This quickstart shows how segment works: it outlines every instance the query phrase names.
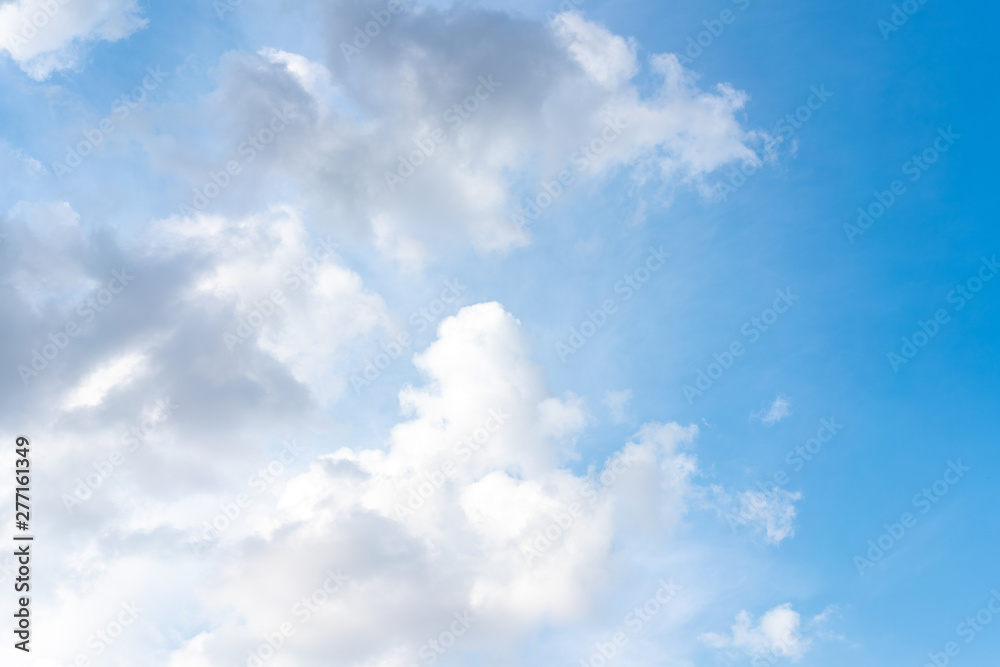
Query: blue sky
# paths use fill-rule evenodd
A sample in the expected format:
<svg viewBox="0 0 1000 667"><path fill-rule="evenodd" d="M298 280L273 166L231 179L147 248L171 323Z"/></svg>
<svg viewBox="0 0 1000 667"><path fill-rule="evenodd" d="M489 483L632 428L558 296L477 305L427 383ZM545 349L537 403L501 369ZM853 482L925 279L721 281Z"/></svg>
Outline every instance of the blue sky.
<svg viewBox="0 0 1000 667"><path fill-rule="evenodd" d="M16 664L65 666L81 654L102 664L243 665L298 600L340 567L349 579L265 664L431 665L426 647L464 611L479 619L433 662L458 665L590 664L618 631L623 637L608 665L988 665L1000 646L1000 623L968 624L1000 588L995 489L1000 280L992 280L1000 239L991 221L995 146L992 31L999 10L981 5L846 3L810 7L724 0L709 3L585 2L411 2L390 14L384 1L243 3L220 16L210 3L68 2L18 51L10 40L38 3L20 0L0 5L0 169L4 439L26 433L37 445L38 533L43 543L35 652ZM100 657L87 640L132 599L147 611ZM88 486L128 429L146 421L141 447ZM396 189L384 179L437 130L445 137ZM304 447L260 492L246 478L279 457L289 439ZM636 632L626 614L659 592L663 580L680 586ZM374 13L386 24L348 61L342 47ZM440 470L447 479L410 518L397 510ZM563 173L567 183L523 228L515 218ZM203 529L242 494L253 501L213 536ZM66 153L89 135L101 144L65 174ZM522 559L553 521L559 534L533 564ZM479 433L482 451L462 460L454 444ZM137 277L122 290L102 292L122 266ZM82 329L55 352L53 335L72 321ZM89 298L104 306L90 321L77 308ZM457 125L445 113L457 103L468 105ZM869 228L857 228L860 207L874 215ZM815 451L798 469L796 447Z"/></svg>

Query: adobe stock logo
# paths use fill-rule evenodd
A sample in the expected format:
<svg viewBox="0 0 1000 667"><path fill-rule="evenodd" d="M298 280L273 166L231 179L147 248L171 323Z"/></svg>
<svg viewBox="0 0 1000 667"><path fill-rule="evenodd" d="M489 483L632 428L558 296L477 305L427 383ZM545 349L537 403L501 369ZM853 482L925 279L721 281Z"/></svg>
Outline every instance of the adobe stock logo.
<svg viewBox="0 0 1000 667"><path fill-rule="evenodd" d="M124 632L126 628L131 627L144 610L134 601L122 603L116 617L116 620L112 620L89 636L87 641L86 648L92 651L95 659L109 649ZM87 656L88 650L82 650L75 655L72 665L88 666L92 664Z"/></svg>
<svg viewBox="0 0 1000 667"><path fill-rule="evenodd" d="M297 291L303 284L307 284L310 280L318 280L317 274L321 269L323 262L335 256L335 249L338 244L329 236L318 240L310 255L295 263L283 274L282 283L290 286L287 293L281 289L273 289L269 295L255 301L252 308L245 315L238 318L232 329L223 334L223 341L231 353L236 347L249 339L259 329L280 309L284 310L286 296Z"/></svg>
<svg viewBox="0 0 1000 667"><path fill-rule="evenodd" d="M611 147L628 127L628 123L620 118L608 119L605 122L599 134L593 137L572 153L567 164L551 182L543 180L540 188L533 197L524 199L520 208L509 216L511 221L519 231L537 221L545 210L555 203L575 180L575 173L583 174Z"/></svg>
<svg viewBox="0 0 1000 667"><path fill-rule="evenodd" d="M856 238L863 235L899 201L908 191L906 184L900 179L894 179L885 191L874 190L868 204L857 209L856 224L844 223L843 228L848 241L853 244ZM953 131L950 125L946 128L938 128L937 136L931 144L902 164L900 169L912 184L919 181L926 172L945 155L961 136Z"/></svg>
<svg viewBox="0 0 1000 667"><path fill-rule="evenodd" d="M384 170L384 176L388 189L393 192L409 178L436 153L438 146L447 142L449 132L438 126L434 129L414 139L413 142L416 148L407 154L398 154L398 163L395 171ZM470 94L443 113L442 120L450 125L452 132L457 131L494 93L503 83L494 80L492 73L486 76L480 76Z"/></svg>
<svg viewBox="0 0 1000 667"><path fill-rule="evenodd" d="M903 336L898 353L894 350L887 353L887 359L894 373L898 373L901 366L906 365L918 355L920 351L930 343L940 331L942 327L951 321L951 316L945 308L938 308L928 320L918 320L916 329L908 336ZM975 273L946 294L946 302L953 305L953 311L957 313L963 309L967 304L975 299L977 294L1000 272L1000 264L994 255L990 258L982 257L980 266Z"/></svg>
<svg viewBox="0 0 1000 667"><path fill-rule="evenodd" d="M259 127L255 133L247 135L236 148L235 152L219 171L209 171L208 176L200 185L192 189L193 195L189 203L182 203L177 212L183 216L194 217L198 211L203 211L211 201L220 196L242 172L243 168L248 165L270 144L290 125L290 119L297 119L295 109L286 103L281 111L272 108L272 115L266 125Z"/></svg>
<svg viewBox="0 0 1000 667"><path fill-rule="evenodd" d="M209 519L202 522L203 529L200 535L188 540L192 552L196 554L221 540L222 534L235 524L240 517L254 502L254 496L247 493L240 493L218 505L219 512ZM255 471L247 480L246 484L259 496L293 464L305 449L294 440L287 440L279 453L264 466Z"/></svg>
<svg viewBox="0 0 1000 667"><path fill-rule="evenodd" d="M369 21L362 26L358 25L354 26L353 35L353 45L341 40L339 46L346 60L349 64L352 59L360 55L362 51L370 45L371 41L379 36L384 28L388 27L394 16L399 14L404 10L406 2L402 0L388 0L386 8L377 10L371 10L370 14L374 20Z"/></svg>
<svg viewBox="0 0 1000 667"><path fill-rule="evenodd" d="M455 620L451 622L447 628L438 634L438 636L427 641L419 648L418 653L426 665L431 665L438 661L462 636L466 634L478 619L471 611L466 610L461 613L453 612L452 616ZM410 667L417 667L416 663L411 663Z"/></svg>
<svg viewBox="0 0 1000 667"><path fill-rule="evenodd" d="M955 629L955 633L964 639L965 643L969 644L974 641L979 633L983 632L996 616L1000 615L1000 592L995 588L990 591L991 595L983 607L978 610L974 615L967 616L964 621L958 624ZM923 667L945 667L951 662L951 658L957 657L962 650L957 642L949 641L942 648L942 652L932 652L927 654L929 661Z"/></svg>
<svg viewBox="0 0 1000 667"><path fill-rule="evenodd" d="M693 403L695 397L700 397L707 391L734 365L735 361L747 351L747 347L739 340L735 340L721 353L713 353L714 361L709 363L704 371L698 368L694 385L684 384L682 390L689 405ZM791 288L775 290L777 297L770 308L765 308L760 314L744 322L740 328L740 333L748 339L748 343L754 343L778 321L780 316L788 311L800 297L792 293Z"/></svg>
<svg viewBox="0 0 1000 667"><path fill-rule="evenodd" d="M410 486L409 493L405 507L397 502L394 508L400 521L413 515L431 499L460 468L460 462L468 462L474 453L487 449L487 445L492 438L510 418L500 407L491 410L489 416L483 421L481 426L473 430L470 434L456 443L451 456L447 458L434 470L424 473Z"/></svg>
<svg viewBox="0 0 1000 667"><path fill-rule="evenodd" d="M67 348L71 340L84 330L75 320L70 320L64 325L63 330L48 334L48 342L37 348L31 350L30 368L22 363L16 367L24 385L26 386L30 378L36 377ZM85 319L85 325L93 322L97 315L105 310L113 301L135 278L125 267L118 271L113 269L111 279L93 295L88 297L78 305L75 311L77 315Z"/></svg>
<svg viewBox="0 0 1000 667"><path fill-rule="evenodd" d="M561 510L550 515L551 521L543 528L536 530L520 548L520 553L528 566L532 566L533 562L559 543L562 538L566 536L584 515L584 505L579 502L571 502ZM630 454L618 451L607 463L605 468L598 477L599 487L588 479L579 493L579 497L585 500L592 509L600 499L600 492L609 489L617 483L620 477L631 467L635 460Z"/></svg>
<svg viewBox="0 0 1000 667"><path fill-rule="evenodd" d="M38 9L29 17L25 17L21 22L19 32L12 32L8 34L6 40L13 54L21 53L21 48L27 45L59 12L61 6L67 4L71 0L43 0L40 2L34 3Z"/></svg>
<svg viewBox="0 0 1000 667"><path fill-rule="evenodd" d="M291 637L295 635L299 628L307 623L330 604L335 594L341 591L352 581L351 577L342 573L338 567L335 571L328 569L324 581L307 596L303 597L292 606L291 612L295 619L287 618L278 624L272 632L260 635L264 641L248 651L245 663L246 667L262 667L282 649Z"/></svg>
<svg viewBox="0 0 1000 667"><path fill-rule="evenodd" d="M876 23L885 41L888 41L891 33L899 31L909 20L912 16L918 12L928 0L905 0L902 5L896 4L892 5L893 11L890 15L889 20L881 19Z"/></svg>
<svg viewBox="0 0 1000 667"><path fill-rule="evenodd" d="M619 312L619 300L610 298L605 300L597 310L586 312L586 318L578 327L571 327L567 342L556 341L555 350L564 364L570 355L574 355L609 321L609 317ZM645 261L613 285L614 293L622 295L620 303L628 302L666 263L672 257L672 253L666 253L662 245L658 249L651 246Z"/></svg>
<svg viewBox="0 0 1000 667"><path fill-rule="evenodd" d="M738 16L732 9L722 9L717 18L701 21L706 30L699 31L696 35L688 37L684 55L678 55L679 60L684 66L689 66L704 53L706 49L710 48L717 38L721 37L727 26L733 24L737 20ZM745 11L751 4L751 0L731 0L741 11Z"/></svg>
<svg viewBox="0 0 1000 667"><path fill-rule="evenodd" d="M660 579L658 588L655 593L642 603L635 606L624 618L622 622L630 632L632 637L636 636L642 632L662 609L677 596L682 588L671 580L667 581ZM605 667L630 642L630 635L623 630L615 631L606 641L594 643L595 650L586 658L579 661L580 667Z"/></svg>
<svg viewBox="0 0 1000 667"><path fill-rule="evenodd" d="M855 555L853 561L860 575L864 575L865 570L872 567L884 558L895 545L902 540L908 530L916 526L919 517L909 512L903 512L896 523L884 523L883 528L887 531L876 538L867 542L868 549L863 556ZM911 504L923 514L927 513L948 494L952 486L956 485L973 468L963 465L961 459L954 461L948 461L948 467L940 478L913 496Z"/></svg>
<svg viewBox="0 0 1000 667"><path fill-rule="evenodd" d="M120 441L125 446L124 451L118 449L111 451L109 455L92 463L93 472L87 471L86 476L78 477L72 495L64 492L62 499L67 510L71 512L77 506L88 500L99 487L113 475L114 471L124 463L128 454L136 451L158 428L165 421L178 410L179 406L168 397L156 402L154 410L149 414L141 418L127 431L121 434Z"/></svg>
<svg viewBox="0 0 1000 667"><path fill-rule="evenodd" d="M99 121L96 126L82 131L83 139L74 146L67 145L63 163L52 161L53 174L60 180L82 164L85 158L93 153L116 128L118 123L124 121L147 97L147 93L155 90L168 75L157 67L150 66L146 68L147 75L143 77L141 84L134 87L129 93L114 100L111 106L112 114Z"/></svg>
<svg viewBox="0 0 1000 667"><path fill-rule="evenodd" d="M399 333L395 338L380 344L381 351L366 359L360 374L356 372L349 379L356 396L360 396L362 390L372 385L390 365L414 344L414 339L409 330ZM416 332L421 332L431 325L453 304L457 303L459 299L468 288L456 279L444 280L444 287L437 298L412 313L408 320Z"/></svg>
<svg viewBox="0 0 1000 667"><path fill-rule="evenodd" d="M773 153L776 146L782 142L789 141L809 122L815 113L822 109L834 93L828 90L824 84L810 86L810 93L805 102L776 122L772 129L768 134L769 138L764 147L764 156L754 155L752 159L740 161L727 175L729 182L721 181L711 188L719 198L724 201L747 184L752 176L764 166L764 157Z"/></svg>

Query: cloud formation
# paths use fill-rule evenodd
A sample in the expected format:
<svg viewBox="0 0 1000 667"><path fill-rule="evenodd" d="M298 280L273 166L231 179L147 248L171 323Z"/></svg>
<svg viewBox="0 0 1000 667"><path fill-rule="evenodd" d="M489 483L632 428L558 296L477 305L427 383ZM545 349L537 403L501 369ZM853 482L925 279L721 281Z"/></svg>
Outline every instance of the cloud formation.
<svg viewBox="0 0 1000 667"><path fill-rule="evenodd" d="M350 663L361 658L395 664L417 663L422 644L457 613L469 613L508 640L544 621L569 621L587 607L614 560L612 541L627 517L648 507L656 508L656 521L668 531L684 512L695 459L685 452L697 431L672 424L648 424L601 469L577 476L561 466L559 438L582 424L581 406L548 396L540 367L533 363L518 322L494 302L468 307L441 323L438 340L415 359L427 379L426 386L403 391L399 398L409 419L395 426L384 451L343 447L318 457L303 474L290 479L269 516L260 518L225 582L204 597L203 603L215 611L211 639L201 638L184 649L209 655L241 637L245 642L277 623L274 613L257 605L241 613L242 623L224 609L246 577L267 570L278 588L299 591L328 567L342 567L356 586L325 612L324 622L299 641L288 659L311 646L329 659ZM316 553L315 566L283 567L287 554ZM463 640L470 648L499 640L480 633L476 626ZM578 417L550 420L552 412ZM376 618L397 619L390 624L373 624Z"/></svg>
<svg viewBox="0 0 1000 667"><path fill-rule="evenodd" d="M378 3L324 5L328 49L325 63L269 46L256 53L230 52L220 61L215 89L194 114L161 109L157 137L142 137L154 168L190 175L184 191L203 183L206 172L221 168L241 139L265 128L275 109L293 109L290 125L227 188L227 194L212 203L213 209L232 214L263 203L261 183L279 178L295 191L307 218L328 229L361 235L406 268L418 269L453 248L470 243L481 252L505 251L528 242L525 219L540 202L545 209L571 191L585 193L581 184L602 184L622 175L661 201L679 187L704 188L704 176L730 163L758 161L755 150L761 135L744 127L738 117L749 96L724 83L703 91L673 54L656 54L641 62L635 43L574 12L559 13L549 24L469 7L404 11L348 63L337 44L351 39L351 27L372 19L358 7L382 12ZM227 143L192 151L180 140L194 131L186 123L218 129L218 137L232 137ZM560 173L573 183L559 186ZM648 74L653 87L638 82Z"/></svg>
<svg viewBox="0 0 1000 667"><path fill-rule="evenodd" d="M701 641L710 646L719 649L735 649L754 659L754 664L768 664L759 659L764 658L772 662L775 658L785 657L795 660L802 657L810 647L810 641L800 635L800 614L793 610L790 602L773 608L762 616L756 626L753 625L753 616L744 610L738 613L729 633L724 634L706 633L700 636Z"/></svg>
<svg viewBox="0 0 1000 667"><path fill-rule="evenodd" d="M774 400L771 405L757 412L751 412L750 416L751 420L757 420L768 426L772 426L791 414L790 403L786 398L779 395Z"/></svg>
<svg viewBox="0 0 1000 667"><path fill-rule="evenodd" d="M148 21L142 17L137 0L14 0L0 6L0 49L13 59L25 73L35 80L45 80L53 72L78 66L87 43L98 41L117 41L146 26Z"/></svg>
<svg viewBox="0 0 1000 667"><path fill-rule="evenodd" d="M55 492L39 500L39 512L52 518L47 570L60 585L37 595L41 631L66 641L40 647L39 660L56 665L96 656L89 640L127 609L137 622L114 646L115 660L189 667L249 664L270 645L273 665L336 664L389 667L425 663L449 635L456 651L497 649L582 619L637 562L658 577L688 556L671 543L703 492L695 450L699 430L657 415L625 440L581 443L594 423L587 394L551 390L532 332L490 294L441 322L432 343L420 342L397 363L418 375L393 387L391 406L349 403L347 378L398 319L383 288L388 280L419 280L451 255L501 254L531 242L530 206L548 209L561 197L586 196L619 178L634 188L637 212L648 198L667 202L680 187L708 193L705 176L733 162L755 162L759 136L740 120L749 96L724 83L703 88L672 54L642 55L640 44L572 11L545 21L464 6L407 9L347 63L340 45L381 3L363 1L316 6L311 27L326 52L307 55L265 45L221 54L199 95L151 97L72 176L75 188L104 181L104 163L136 150L136 191L157 214L118 229L60 197L20 201L8 208L0 243L0 308L5 312L1 415L43 443L37 458ZM24 45L8 40L37 6L21 0L0 6L0 44L34 80L80 65L88 42L119 40L146 25L134 2L65 2ZM760 500L749 491L735 500L774 544L793 535L794 495ZM699 583L694 577L658 621L675 630L695 613ZM604 396L614 423L629 421L630 390ZM769 636L790 617L774 609L748 635ZM40 165L12 152L6 156L34 174Z"/></svg>

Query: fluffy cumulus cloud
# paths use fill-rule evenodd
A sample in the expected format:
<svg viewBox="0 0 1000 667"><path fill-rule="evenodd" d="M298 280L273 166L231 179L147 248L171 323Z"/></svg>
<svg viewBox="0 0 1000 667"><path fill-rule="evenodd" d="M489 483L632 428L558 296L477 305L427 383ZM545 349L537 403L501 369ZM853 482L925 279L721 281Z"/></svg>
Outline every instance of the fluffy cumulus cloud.
<svg viewBox="0 0 1000 667"><path fill-rule="evenodd" d="M96 40L114 41L124 38L146 25L147 21L142 17L138 3L134 0L13 0L0 6L0 50L6 52L32 79L43 80L54 71L75 67L79 62L85 45Z"/></svg>
<svg viewBox="0 0 1000 667"><path fill-rule="evenodd" d="M541 20L465 6L408 6L364 41L356 34L386 3L360 0L310 7L311 56L262 44L221 54L199 95L153 97L71 176L79 194L126 150L143 152L132 165L142 178L115 180L122 210L155 212L116 228L105 224L82 197L39 198L6 205L0 233L0 353L9 372L0 374L0 422L31 434L49 493L39 494L39 569L52 583L33 596L40 638L35 665L102 664L214 667L225 665L407 667L435 662L520 662L509 648L589 618L635 570L671 580L674 566L690 575L659 622L684 639L698 635L703 593L691 549L672 548L705 500L755 526L774 544L792 536L796 495L701 489L695 428L660 415L612 438L594 438L590 387L553 391L536 357L534 330L489 295L440 322L433 341L417 340L398 363L403 380L381 379L392 405L355 402L347 383L375 342L396 333L387 281L424 280L432 267L529 243L539 218L565 198L582 197L620 178L637 196L667 201L679 187L711 194L707 176L732 162L756 162L759 136L740 122L747 95L725 84L704 87L670 54L641 55L640 45L573 10ZM77 64L88 41L121 39L145 24L132 0L15 1L0 6L0 45L34 79ZM799 657L809 645L798 633L798 614L785 605L767 612L757 625L743 613L730 633L705 640L721 649ZM603 394L613 423L631 423L631 392ZM6 152L34 179L41 166ZM30 40L13 39L42 15ZM11 496L11 478L3 476L0 493ZM0 558L0 584L11 564Z"/></svg>
<svg viewBox="0 0 1000 667"><path fill-rule="evenodd" d="M504 250L528 242L531 226L563 200L586 192L588 185L623 175L660 200L684 185L706 190L705 176L730 162L757 161L758 134L742 126L739 116L748 96L723 83L704 91L672 54L660 54L640 59L637 44L574 12L565 12L546 23L468 7L405 9L373 38L353 31L384 9L382 2L325 4L326 57L323 63L283 49L265 48L256 53L230 52L219 63L216 88L198 111L163 108L157 135L141 137L155 168L190 174L186 188L202 186L207 172L219 169L242 139L266 128L275 110L291 109L289 126L258 154L215 206L259 205L264 179L286 181L307 208L308 217L329 228L360 233L401 264L414 269L469 240L481 251ZM191 126L216 129L215 136L228 138L217 150L190 150ZM654 85L638 82L646 69ZM559 184L560 173L571 182Z"/></svg>
<svg viewBox="0 0 1000 667"><path fill-rule="evenodd" d="M38 496L32 508L47 515L65 549L39 556L45 567L61 573L32 601L50 610L38 631L63 638L58 647L40 647L37 665L69 665L79 654L92 661L105 652L100 633L122 613L122 605L139 609L136 629L115 643L114 659L133 664L154 645L164 665L174 642L191 631L183 622L192 602L177 581L193 581L204 568L187 541L234 495L270 488L302 454L302 445L279 443L289 421L314 419L314 408L342 393L353 356L346 352L387 324L384 304L343 261L327 238L309 236L293 209L279 208L241 219L217 217L172 218L152 224L146 233L126 241L107 231L83 230L73 209L63 201L34 205L20 204L9 211L0 266L3 305L13 326L4 327L5 372L0 378L5 396L4 421L31 435L36 445L34 463L47 471L46 484L52 493Z"/></svg>
<svg viewBox="0 0 1000 667"><path fill-rule="evenodd" d="M567 624L582 617L636 549L647 550L671 536L696 494L695 427L651 422L588 468L573 471L577 439L592 421L585 400L570 393L553 397L520 322L495 301L466 307L440 324L435 341L412 359L424 380L398 393L403 417L380 443L347 442L315 410L344 390L344 353L388 325L384 305L346 266L329 239L308 237L295 209L276 208L246 218L201 215L163 219L129 241L81 227L71 207L59 202L17 209L9 222L3 273L5 305L21 328L4 347L9 366L28 372L4 375L10 406L39 445L35 458L55 492L37 501L65 547L41 557L60 585L37 595L39 630L67 640L39 648L39 664L66 665L80 655L92 660L105 651L122 665L151 654L160 665L244 665L282 645L268 664L420 665L460 636L456 657L470 650L498 650L544 624ZM289 419L306 421L314 450L279 437ZM124 619L135 626L110 648L95 649Z"/></svg>
<svg viewBox="0 0 1000 667"><path fill-rule="evenodd" d="M661 530L670 530L684 513L695 462L688 451L697 430L672 424L648 424L599 468L577 475L565 468L560 441L581 427L584 417L579 401L551 397L517 320L496 302L467 307L441 324L437 341L415 359L427 383L401 392L400 399L408 419L394 426L384 449L335 448L310 463L307 471L290 479L268 515L255 518L244 539L230 546L240 557L230 561L201 599L213 629L183 646L177 664L225 664L242 658L288 615L301 635L273 664L313 664L319 657L342 664L406 665L423 662L443 632L462 630L461 651L501 646L542 622L563 622L579 617L614 566L616 536L635 513L652 508ZM349 580L311 623L298 623L291 612L298 593L271 606L239 604L247 595L242 582L266 573L275 590L308 593L337 568ZM468 631L455 618L472 621Z"/></svg>
<svg viewBox="0 0 1000 667"><path fill-rule="evenodd" d="M240 442L259 443L259 436L244 437L272 421L303 414L342 395L355 362L349 351L389 325L383 299L365 287L357 273L347 268L329 238L309 236L295 210L279 207L237 220L218 216L175 217L152 224L148 231L126 242L108 232L82 229L72 208L63 202L13 207L0 250L6 258L0 271L5 309L13 325L5 329L4 353L12 372L0 377L4 393L15 397L6 407L38 425L70 433L85 426L97 448L88 452L89 436L65 453L78 463L106 455L121 432L158 401L169 397L187 404L173 423L195 432L206 428L224 433L212 453L230 451ZM193 446L185 456L199 454Z"/></svg>

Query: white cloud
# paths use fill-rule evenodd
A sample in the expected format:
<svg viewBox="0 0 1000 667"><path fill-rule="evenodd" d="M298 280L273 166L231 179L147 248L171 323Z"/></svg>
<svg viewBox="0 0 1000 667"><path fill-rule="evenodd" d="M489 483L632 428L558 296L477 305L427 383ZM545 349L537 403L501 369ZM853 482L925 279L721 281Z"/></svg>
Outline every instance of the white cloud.
<svg viewBox="0 0 1000 667"><path fill-rule="evenodd" d="M380 418L394 424L385 438L350 439L320 411L338 397L346 371L355 370L357 348L389 326L386 305L334 249L326 249L294 290L286 278L320 247L294 208L278 206L251 216L202 215L164 219L124 245L86 235L78 244L33 238L54 262L74 266L96 287L106 280L104 266L127 265L137 278L94 323L58 360L19 394L35 398L20 423L48 444L40 460L55 491L44 508L68 540L81 540L54 567L54 578L75 583L34 601L55 635L101 590L102 612L137 598L156 637L136 632L115 648L130 659L156 651L162 665L245 665L248 652L292 614L291 606L321 583L327 568L343 568L353 582L296 634L273 664L406 665L464 609L480 618L461 647L509 647L541 626L565 628L592 610L600 595L643 553L681 562L686 556L671 543L697 491L696 428L672 423L646 423L625 443L605 443L589 468L579 469L575 441L590 423L585 401L570 392L554 396L521 323L497 303L480 303L440 322L436 340L413 357L424 380L399 392L402 417ZM169 397L181 405L70 515L60 498L103 469L129 429L146 420L156 399ZM8 306L14 320L32 328L16 340L15 353L31 351L25 341L63 327L76 301L53 291L32 316L15 296ZM289 465L258 495L247 478L268 464L272 443L307 432L313 452ZM286 293L286 303L230 352L222 339L278 287ZM239 493L253 498L211 551L191 554L187 540L203 534L206 523L231 510ZM71 648L43 647L39 663L69 664L99 620L69 634ZM62 413L46 401L52 386L80 387L79 402L96 408ZM142 373L128 374L126 365L107 367L123 350L142 350ZM694 603L679 601L661 621L679 625ZM12 242L23 248L32 227L12 227ZM0 267L0 280L29 260L19 251L13 264ZM646 562L651 574L673 576L673 565ZM162 578L134 578L137 571L171 572ZM685 586L694 596L699 584L693 575Z"/></svg>
<svg viewBox="0 0 1000 667"><path fill-rule="evenodd" d="M314 460L307 471L290 479L272 511L252 521L256 532L239 561L232 562L201 599L214 629L180 649L193 664L211 654L237 660L240 654L227 648L253 641L280 620L281 592L305 590L326 567L338 566L351 575L354 587L332 603L320 624L306 629L285 652L288 661L311 650L344 664L410 664L421 644L449 623L455 611L468 610L492 628L492 636L472 634L462 640L469 646L497 645L546 620L568 621L580 615L616 557L612 545L622 526L645 508L654 508L661 532L670 529L684 512L695 464L693 457L678 450L691 443L697 430L649 423L621 451L622 461L581 476L562 468L559 436L582 426L581 405L573 396L559 401L550 396L517 321L494 302L467 307L441 324L438 340L415 360L428 378L425 387L405 389L399 398L410 419L394 426L386 449L339 448ZM504 415L503 423L475 450L463 450L459 443L491 414ZM256 591L251 605L243 582L265 572L277 598L273 606L261 603L268 593ZM574 503L583 509L544 544L537 541L538 532L565 521Z"/></svg>
<svg viewBox="0 0 1000 667"><path fill-rule="evenodd" d="M704 507L715 511L724 518L730 527L735 530L743 526L750 526L753 531L763 534L765 542L776 545L795 535L794 521L797 513L795 502L802 498L802 492L791 492L774 484L770 489L747 490L734 494L717 485L712 485L703 496Z"/></svg>
<svg viewBox="0 0 1000 667"><path fill-rule="evenodd" d="M81 407L93 407L101 404L105 397L112 389L125 386L141 371L145 357L142 353L126 353L99 368L88 376L74 389L69 394L65 403L65 409L70 410Z"/></svg>
<svg viewBox="0 0 1000 667"><path fill-rule="evenodd" d="M794 536L794 521L796 514L795 501L800 500L803 495L799 492L792 492L779 488L768 491L746 491L739 494L739 515L744 521L753 525L764 532L765 541L772 544L778 544L787 538Z"/></svg>
<svg viewBox="0 0 1000 667"><path fill-rule="evenodd" d="M389 317L381 297L365 288L359 275L341 265L332 238L310 239L297 211L284 205L259 214L236 219L219 216L198 215L192 218L174 217L162 222L150 238L159 252L212 251L212 261L194 278L189 299L205 297L235 306L234 317L218 335L231 349L256 348L282 363L300 383L308 387L323 403L339 397L346 387L346 374L350 369L343 348L389 326Z"/></svg>
<svg viewBox="0 0 1000 667"><path fill-rule="evenodd" d="M565 47L592 80L606 88L613 89L629 81L639 70L635 55L636 43L613 34L599 25L586 21L579 12L567 12L557 15L553 21L553 30L563 41Z"/></svg>
<svg viewBox="0 0 1000 667"><path fill-rule="evenodd" d="M50 245L64 246L80 241L79 222L80 217L67 202L63 201L40 203L21 201L9 209L8 216L15 219L23 220L26 225L30 227L34 235Z"/></svg>
<svg viewBox="0 0 1000 667"><path fill-rule="evenodd" d="M779 395L774 400L770 406L757 412L751 412L751 420L758 420L769 426L773 425L791 414L790 405L789 401L785 398Z"/></svg>
<svg viewBox="0 0 1000 667"><path fill-rule="evenodd" d="M800 615L793 610L790 602L773 608L764 614L757 625L753 627L753 617L745 610L738 613L729 634L706 633L699 637L704 643L717 649L738 649L751 658L771 658L786 657L795 660L801 658L810 647L810 640L804 638L799 634Z"/></svg>
<svg viewBox="0 0 1000 667"><path fill-rule="evenodd" d="M271 63L283 65L295 78L302 87L311 94L318 95L331 87L329 71L323 66L308 59L303 56L285 51L272 48L266 48L257 52Z"/></svg>
<svg viewBox="0 0 1000 667"><path fill-rule="evenodd" d="M563 400L554 397L546 399L539 404L540 425L543 433L556 439L560 439L572 436L583 430L587 423L588 417L585 402L580 398L569 392Z"/></svg>
<svg viewBox="0 0 1000 667"><path fill-rule="evenodd" d="M427 10L394 17L391 38L376 39L353 61L345 64L338 48L330 48L328 61L322 65L299 54L267 48L256 54L232 52L220 61L218 86L195 115L163 108L158 136L142 138L156 166L189 172L195 186L226 157L204 149L196 153L186 143L170 137L188 132L181 124L191 122L218 129L217 134L237 140L264 125L274 109L289 104L296 109L296 121L231 184L225 197L243 207L261 203L261 183L281 177L294 187L307 215L368 236L381 251L407 268L418 269L434 257L470 240L480 251L503 251L528 241L513 219L520 208L565 168L576 173L565 198L582 196L618 173L643 173L642 180L658 190L657 199L681 186L703 188L705 175L735 161L755 161L757 134L744 128L737 116L749 97L725 84L703 91L672 54L655 55L647 61L654 79L650 94L641 93L636 44L575 13L560 14L551 24L458 8ZM344 29L360 20L349 6L328 5L331 43L338 44ZM619 120L623 128L618 136L605 142L607 122ZM409 173L410 155L416 165L403 182L390 183L387 174ZM455 114L454 107L468 102L471 110ZM444 134L440 143L428 138L438 129ZM212 205L226 206L222 197Z"/></svg>
<svg viewBox="0 0 1000 667"><path fill-rule="evenodd" d="M37 80L44 80L54 71L75 67L78 63L85 44L94 40L118 41L146 25L148 21L140 16L140 9L137 0L14 0L0 6L0 50L5 51L28 75Z"/></svg>
<svg viewBox="0 0 1000 667"><path fill-rule="evenodd" d="M579 194L639 169L655 188L700 187L705 175L733 161L752 160L755 137L738 119L748 96L725 85L702 89L670 54L639 60L637 43L572 13L545 24L464 7L405 13L348 68L338 61L336 30L356 23L339 19L358 3L324 3L317 25L328 31L329 59L321 63L284 49L228 53L217 66L218 85L191 107L183 94L142 111L147 121L115 131L144 145L164 184L188 196L285 102L297 116L203 213L160 219L123 243L63 202L16 205L9 228L12 261L0 267L0 280L15 287L0 296L12 325L3 342L17 363L27 362L34 342L76 320L84 332L28 386L10 372L0 382L25 408L18 422L48 444L38 455L55 490L40 507L69 546L52 565L52 579L65 585L38 596L40 633L66 637L72 648L41 646L39 660L66 665L120 603L138 597L150 625L123 638L114 649L130 664L218 665L245 664L247 656L333 568L343 568L352 581L274 658L273 666L327 663L396 667L416 661L419 648L467 608L484 620L462 642L494 648L583 616L609 583L639 562L656 572L686 558L669 543L697 491L696 426L644 423L627 442L586 443L594 464L580 468L576 442L591 422L586 403L572 392L552 392L520 322L497 302L474 305L441 322L436 340L412 358L424 380L399 391L399 412L337 403L363 349L392 327L389 306L356 266L378 266L378 258L339 255L320 235L366 235L383 255L414 271L455 247L502 251L527 241L509 215L601 133L609 117L624 120L625 132L577 173ZM144 25L134 2L71 1L16 59L36 79L75 65L89 39L117 40ZM157 400L169 396L181 404L71 516L57 499L105 464ZM257 495L247 481L289 434L306 434L313 447ZM403 187L388 193L384 174L439 125L449 137ZM209 554L191 555L187 542L245 492L253 498ZM137 277L112 305L84 322L74 308L124 265ZM450 127L444 112L464 100L491 74L502 85L458 127ZM794 507L780 502L752 516L772 542L790 536ZM626 421L630 390L604 396L614 421ZM19 1L0 6L0 29L17 21L31 4ZM75 174L83 182L107 174L96 168ZM95 609L93 623L82 628L80 609ZM289 206L268 199L277 190Z"/></svg>

